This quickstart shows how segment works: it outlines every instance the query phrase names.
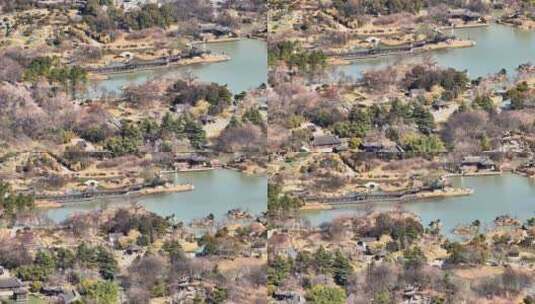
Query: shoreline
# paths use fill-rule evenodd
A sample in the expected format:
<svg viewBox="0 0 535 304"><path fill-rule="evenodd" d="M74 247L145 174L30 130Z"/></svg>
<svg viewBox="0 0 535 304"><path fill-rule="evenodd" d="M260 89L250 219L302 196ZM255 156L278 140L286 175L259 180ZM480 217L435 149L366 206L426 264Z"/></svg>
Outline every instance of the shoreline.
<svg viewBox="0 0 535 304"><path fill-rule="evenodd" d="M165 65L159 65L151 66L140 68L129 69L110 72L88 72L88 79L95 81L107 80L111 76L115 75L128 74L146 71L161 69L177 67L183 67L191 65L200 64L207 64L214 63L223 62L231 60L231 57L227 55L211 55L203 57L197 57L174 63L170 63Z"/></svg>
<svg viewBox="0 0 535 304"><path fill-rule="evenodd" d="M152 188L148 188L142 189L134 193L141 196L146 195L158 194L169 193L182 192L193 191L195 188L193 184L172 184L174 185L166 186L160 186Z"/></svg>
<svg viewBox="0 0 535 304"><path fill-rule="evenodd" d="M191 45L213 44L237 41L240 41L248 38L240 37L230 37L228 38L215 39L211 39L204 41L195 41L191 42Z"/></svg>
<svg viewBox="0 0 535 304"><path fill-rule="evenodd" d="M344 57L331 56L327 59L327 63L331 65L350 65L356 62L386 57L392 56L407 55L415 55L427 52L431 52L441 50L453 49L462 48L467 48L475 46L477 42L470 40L455 40L449 43L440 43L429 45L424 46L410 51L404 51L371 55L362 57L358 57L350 58L352 57L342 58Z"/></svg>
<svg viewBox="0 0 535 304"><path fill-rule="evenodd" d="M249 176L264 176L264 174L260 173L253 172L234 167L230 165L223 165L221 168L223 169L232 171L241 173L242 174Z"/></svg>
<svg viewBox="0 0 535 304"><path fill-rule="evenodd" d="M78 204L88 202L92 202L98 199L102 199L119 200L125 198L129 198L146 196L170 193L174 193L183 192L193 191L195 188L193 184L175 184L170 186L160 186L153 188L145 188L140 190L124 193L126 194L121 194L105 196L94 196L81 199L77 199L61 201L48 199L40 199L35 201L35 207L39 209L46 209L61 208L67 206L71 204Z"/></svg>
<svg viewBox="0 0 535 304"><path fill-rule="evenodd" d="M512 19L510 20L497 20L496 23L501 25L508 26L521 30L526 31L530 31L534 29L535 27L535 21L528 20L522 19Z"/></svg>
<svg viewBox="0 0 535 304"><path fill-rule="evenodd" d="M415 195L414 197L410 197L409 199L421 200L424 199L437 199L451 197L466 196L474 194L474 190L469 188L446 188L445 190L431 191L433 192L427 191L416 194ZM404 200L406 199L408 198L404 198Z"/></svg>
<svg viewBox="0 0 535 304"><path fill-rule="evenodd" d="M216 39L212 39L202 42L203 43L212 44L221 43L230 42L239 41L243 39L240 37L233 37L231 38Z"/></svg>
<svg viewBox="0 0 535 304"><path fill-rule="evenodd" d="M104 73L90 72L88 74L88 79L94 81L101 81L109 79L110 76L116 75L133 73L137 72L168 68L179 66L186 66L198 64L205 64L222 62L231 60L232 58L230 56L221 54L213 54L202 57L196 57L201 59L201 60L193 58L174 63L171 63L167 65L160 65L148 67L139 68L128 70L124 70L113 72L102 72ZM211 44L215 44L233 42L240 41L246 39L254 39L261 40L257 38L231 37L233 38L213 39L205 41L197 41L192 43L192 45Z"/></svg>
<svg viewBox="0 0 535 304"><path fill-rule="evenodd" d="M513 170L511 173L524 177L530 179L535 179L535 174L529 174L525 172L516 170Z"/></svg>
<svg viewBox="0 0 535 304"><path fill-rule="evenodd" d="M486 172L478 172L458 173L450 173L442 175L442 177L446 178L449 177L461 177L466 176L470 177L479 176L490 176L501 175L505 172L501 171L490 171Z"/></svg>
<svg viewBox="0 0 535 304"><path fill-rule="evenodd" d="M159 173L164 174L172 174L181 173L196 172L200 172L213 171L219 168L211 167L202 167L200 168L192 168L180 170L170 170L162 171Z"/></svg>
<svg viewBox="0 0 535 304"><path fill-rule="evenodd" d="M35 200L35 208L40 209L45 209L60 208L64 206L65 205L59 202L50 200Z"/></svg>
<svg viewBox="0 0 535 304"><path fill-rule="evenodd" d="M308 202L303 206L299 207L300 211L323 210L330 210L336 208L336 206L347 205L370 204L389 201L403 204L407 201L414 200L438 199L453 197L473 195L474 191L473 189L465 188L451 188L451 187L443 190L425 191L413 194L409 194L394 198L390 198L367 200L360 200L350 201L338 204L336 203L329 203L321 202L321 200Z"/></svg>
<svg viewBox="0 0 535 304"><path fill-rule="evenodd" d="M327 203L317 200L308 202L303 206L298 209L303 212L310 211L318 211L335 209L339 206L349 206L363 204L371 204L379 202L385 202L389 201L402 204L411 200L421 200L430 199L437 200L450 197L468 196L473 194L474 190L470 188L463 188L449 187L443 190L423 191L418 193L406 195L396 198L392 198L380 200L357 200L338 204L334 203ZM473 177L498 176L503 174L503 171L496 171L494 172L477 172L464 174L452 173L443 175L444 178L451 177ZM526 174L522 172L513 171L510 172L526 178L534 179L535 177Z"/></svg>
<svg viewBox="0 0 535 304"><path fill-rule="evenodd" d="M306 211L325 210L330 210L334 209L334 206L323 203L317 202L312 202L310 203L306 203L298 209L301 211Z"/></svg>
<svg viewBox="0 0 535 304"><path fill-rule="evenodd" d="M475 28L488 27L492 24L489 22L487 23L481 23L465 24L450 26L446 26L440 27L437 29L442 30L450 30L470 28Z"/></svg>

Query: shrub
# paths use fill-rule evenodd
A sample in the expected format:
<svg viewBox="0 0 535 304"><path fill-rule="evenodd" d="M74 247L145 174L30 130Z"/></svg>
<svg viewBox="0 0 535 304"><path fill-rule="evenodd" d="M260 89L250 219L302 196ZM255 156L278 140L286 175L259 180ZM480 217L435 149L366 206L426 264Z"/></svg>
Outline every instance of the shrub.
<svg viewBox="0 0 535 304"><path fill-rule="evenodd" d="M338 287L331 287L323 285L316 285L307 291L306 296L308 302L314 304L342 304L346 303L346 293L342 288Z"/></svg>

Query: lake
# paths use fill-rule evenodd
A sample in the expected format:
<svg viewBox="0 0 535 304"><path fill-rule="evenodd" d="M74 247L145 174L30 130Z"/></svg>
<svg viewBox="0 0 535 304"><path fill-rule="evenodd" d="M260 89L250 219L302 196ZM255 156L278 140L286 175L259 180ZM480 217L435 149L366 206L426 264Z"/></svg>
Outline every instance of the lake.
<svg viewBox="0 0 535 304"><path fill-rule="evenodd" d="M414 56L392 56L354 61L351 65L340 66L335 69L336 72L341 72L353 77L360 77L362 72L369 69L379 68L398 62L415 62L421 60L426 54L431 56L441 66L455 68L459 70L466 70L471 78L475 78L497 72L504 67L510 74L514 74L514 70L522 63L535 62L535 31L523 30L508 26L496 24L492 24L487 27L456 29L453 33L460 38L476 41L475 47L440 50Z"/></svg>
<svg viewBox="0 0 535 304"><path fill-rule="evenodd" d="M215 82L222 85L226 84L233 93L238 93L258 86L267 82L267 47L264 41L253 39L240 39L242 40L206 44L206 49L218 54L226 54L232 58L228 61L212 63L206 63L138 71L127 73L111 74L108 79L89 82L87 96L94 97L101 96L105 94L120 94L124 86L135 84L141 84L147 81L158 77L171 78L177 78L182 74L189 71L195 76L202 81L209 82Z"/></svg>
<svg viewBox="0 0 535 304"><path fill-rule="evenodd" d="M361 215L372 209L385 211L400 207L404 210L414 213L420 217L423 225L429 224L432 220L440 219L443 226L443 233L451 236L451 230L460 224L468 224L477 219L481 221L483 227L491 227L493 219L501 215L510 215L525 220L535 215L535 182L527 178L513 174L504 174L491 176L455 177L449 178L453 186L473 189L474 193L470 196L454 197L439 199L419 200L410 202L398 203L387 202L362 205L357 205L329 210L304 212L303 216L313 224L318 225L324 222L340 216L353 215Z"/></svg>
<svg viewBox="0 0 535 304"><path fill-rule="evenodd" d="M267 177L247 175L236 171L221 169L217 170L198 172L179 173L175 174L175 183L192 183L195 187L194 191L171 193L144 197L131 200L96 201L71 204L65 207L41 210L42 212L55 222L61 222L74 213L86 212L101 208L127 206L132 202L138 202L148 210L163 216L168 216L174 214L177 220L187 222L204 217L211 213L219 220L223 219L227 211L234 208L240 208L256 215L266 211L267 205Z"/></svg>

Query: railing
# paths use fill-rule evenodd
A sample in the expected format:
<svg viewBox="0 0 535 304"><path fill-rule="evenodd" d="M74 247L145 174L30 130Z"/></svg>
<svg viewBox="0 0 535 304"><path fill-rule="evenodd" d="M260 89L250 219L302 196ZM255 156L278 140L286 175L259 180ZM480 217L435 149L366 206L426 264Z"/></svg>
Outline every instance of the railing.
<svg viewBox="0 0 535 304"><path fill-rule="evenodd" d="M363 192L355 193L348 195L333 197L311 196L303 197L305 202L310 201L318 201L328 205L340 205L349 204L390 201L400 201L404 200L409 199L414 196L421 191L432 190L434 189L430 187L424 187L405 191L391 192Z"/></svg>
<svg viewBox="0 0 535 304"><path fill-rule="evenodd" d="M88 72L97 73L110 73L117 72L126 71L145 68L151 67L166 66L170 64L178 62L182 59L186 59L191 58L195 56L201 55L201 53L191 55L174 55L158 58L158 59L142 61L137 61L126 63L116 66L112 66L98 67L96 68L90 67L84 69Z"/></svg>
<svg viewBox="0 0 535 304"><path fill-rule="evenodd" d="M333 57L340 57L348 59L354 59L370 57L382 55L386 55L390 54L411 52L416 49L423 47L429 44L433 44L445 41L454 37L447 36L443 37L427 40L417 42L410 44L412 45L384 48L373 48L366 50L343 52L344 53L330 52L326 52L325 55Z"/></svg>
<svg viewBox="0 0 535 304"><path fill-rule="evenodd" d="M121 189L123 190L99 191L90 191L86 192L69 194L51 195L35 195L35 199L42 200L49 200L56 201L64 203L73 202L77 202L81 201L90 200L100 197L106 197L123 195L127 194L132 191L135 191L132 189Z"/></svg>

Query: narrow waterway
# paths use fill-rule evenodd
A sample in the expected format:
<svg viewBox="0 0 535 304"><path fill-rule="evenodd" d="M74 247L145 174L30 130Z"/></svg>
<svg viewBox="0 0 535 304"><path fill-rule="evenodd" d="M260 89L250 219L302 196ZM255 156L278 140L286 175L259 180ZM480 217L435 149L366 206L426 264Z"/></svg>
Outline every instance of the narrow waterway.
<svg viewBox="0 0 535 304"><path fill-rule="evenodd" d="M240 39L242 40L206 44L206 49L216 54L224 54L230 56L230 60L221 62L197 64L137 71L128 73L121 73L109 75L108 79L95 81L88 84L87 96L91 98L109 94L119 95L125 86L135 84L140 84L152 79L159 77L170 78L175 78L186 72L190 72L199 79L206 82L214 82L224 85L226 84L232 92L236 93L257 87L262 84L267 82L267 47L264 41L253 39Z"/></svg>
<svg viewBox="0 0 535 304"><path fill-rule="evenodd" d="M358 78L364 70L379 68L399 62L416 62L429 55L441 66L455 68L459 70L466 70L471 78L475 78L497 72L504 67L509 74L514 74L516 67L521 64L529 62L535 63L535 31L523 30L508 26L496 24L492 24L487 27L467 28L454 30L453 34L460 38L472 40L476 42L475 46L467 48L457 48L434 51L414 56L407 55L397 56L391 56L355 61L348 65L336 67L336 72L343 72L347 75Z"/></svg>
<svg viewBox="0 0 535 304"><path fill-rule="evenodd" d="M98 201L78 203L59 208L45 209L41 212L55 222L61 222L71 215L103 208L127 206L134 202L138 202L148 210L163 216L169 216L174 214L176 219L187 223L206 216L211 213L219 220L223 220L227 211L234 208L240 208L254 215L258 215L267 209L267 178L263 176L253 176L229 170L214 170L201 172L179 173L175 175L175 182L180 183L192 183L195 187L194 191L162 194L129 200Z"/></svg>
<svg viewBox="0 0 535 304"><path fill-rule="evenodd" d="M378 203L339 208L324 211L304 212L303 216L310 221L314 226L341 216L354 215L361 215L371 210L392 210L396 208L412 212L420 217L424 226L439 218L443 226L443 233L451 237L451 232L457 225L469 224L475 220L480 220L484 228L491 227L494 219L501 215L510 215L522 220L535 216L535 182L527 178L512 174L491 176L457 177L449 178L454 186L474 189L474 193L470 196L454 197L439 199L421 200L402 203Z"/></svg>

